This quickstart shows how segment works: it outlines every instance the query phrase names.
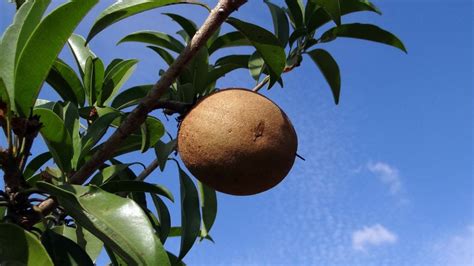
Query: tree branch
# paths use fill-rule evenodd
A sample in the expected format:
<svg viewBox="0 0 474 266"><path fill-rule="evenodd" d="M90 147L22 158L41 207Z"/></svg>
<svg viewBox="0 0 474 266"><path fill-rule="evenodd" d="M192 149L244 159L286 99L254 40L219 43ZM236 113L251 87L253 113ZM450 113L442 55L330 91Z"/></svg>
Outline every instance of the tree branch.
<svg viewBox="0 0 474 266"><path fill-rule="evenodd" d="M140 126L145 120L149 112L156 108L156 104L161 97L177 78L185 66L195 55L199 50L228 17L233 12L247 2L247 0L220 0L199 30L195 34L190 42L183 51L163 75L150 92L127 117L120 126L104 144L101 149L96 152L89 161L74 174L71 178L71 183L77 184L81 184L109 158L122 141ZM54 200L48 199L38 206L43 213L50 211L55 204Z"/></svg>

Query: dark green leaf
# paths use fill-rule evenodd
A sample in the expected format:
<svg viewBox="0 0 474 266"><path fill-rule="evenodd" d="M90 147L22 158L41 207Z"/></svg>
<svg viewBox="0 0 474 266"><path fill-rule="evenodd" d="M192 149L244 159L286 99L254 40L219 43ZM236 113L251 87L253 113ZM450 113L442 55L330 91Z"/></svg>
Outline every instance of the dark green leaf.
<svg viewBox="0 0 474 266"><path fill-rule="evenodd" d="M230 32L216 38L209 47L208 51L210 55L214 53L216 51L223 48L242 46L251 46L252 44L241 32L237 31L235 32Z"/></svg>
<svg viewBox="0 0 474 266"><path fill-rule="evenodd" d="M86 94L88 98L89 105L94 105L98 100L97 96L102 92L102 87L104 80L104 73L105 75L104 64L100 58L95 58L89 57L86 62L85 70L84 75L84 85Z"/></svg>
<svg viewBox="0 0 474 266"><path fill-rule="evenodd" d="M211 229L215 221L217 214L217 202L216 191L213 189L200 182L198 182L199 191L200 195L200 200L202 215L202 220L203 222L201 235L207 236Z"/></svg>
<svg viewBox="0 0 474 266"><path fill-rule="evenodd" d="M169 252L167 252L170 262L172 266L186 266L186 264L181 260L179 260L177 256Z"/></svg>
<svg viewBox="0 0 474 266"><path fill-rule="evenodd" d="M159 47L153 46L146 46L156 52L168 65L171 65L174 61L175 59L170 53L163 49Z"/></svg>
<svg viewBox="0 0 474 266"><path fill-rule="evenodd" d="M96 20L89 33L87 39L89 41L96 35L103 30L109 26L121 20L131 16L145 11L164 6L174 4L194 4L202 6L209 10L209 8L205 5L195 1L175 0L130 0L126 1L118 1L103 11Z"/></svg>
<svg viewBox="0 0 474 266"><path fill-rule="evenodd" d="M142 98L146 96L152 88L154 86L150 84L151 85L142 85L134 87L133 87L122 92L115 97L111 104L112 107L119 110L122 109L138 104Z"/></svg>
<svg viewBox="0 0 474 266"><path fill-rule="evenodd" d="M300 39L308 34L306 28L299 28L292 32L292 33L289 38L289 44L291 48L295 42L299 39Z"/></svg>
<svg viewBox="0 0 474 266"><path fill-rule="evenodd" d="M141 42L158 46L166 48L177 53L181 53L184 48L184 46L181 42L170 35L161 32L149 31L139 31L126 36L117 43L120 44L126 42Z"/></svg>
<svg viewBox="0 0 474 266"><path fill-rule="evenodd" d="M155 146L160 139L164 135L165 131L164 125L161 122L161 121L151 116L148 116L145 122L146 123L143 123L141 128L142 138L141 152L143 153L145 152L151 147Z"/></svg>
<svg viewBox="0 0 474 266"><path fill-rule="evenodd" d="M52 266L54 265L46 250L36 236L28 232L16 225L9 223L0 224L0 261L5 265L25 265L32 266L37 265Z"/></svg>
<svg viewBox="0 0 474 266"><path fill-rule="evenodd" d="M277 36L280 41L281 46L284 47L287 45L289 37L289 22L285 12L284 9L274 4L267 0L264 1L267 5L270 11L272 16L275 35Z"/></svg>
<svg viewBox="0 0 474 266"><path fill-rule="evenodd" d="M98 173L91 179L90 184L99 186L104 184L114 179L118 176L124 171L128 169L128 167L132 164L113 164L115 165L108 166L100 170L100 172Z"/></svg>
<svg viewBox="0 0 474 266"><path fill-rule="evenodd" d="M335 103L338 104L339 102L340 90L341 84L340 71L337 63L331 55L326 51L322 49L317 49L307 52L307 53L316 64L330 86L334 97Z"/></svg>
<svg viewBox="0 0 474 266"><path fill-rule="evenodd" d="M250 55L229 55L218 59L215 63L215 66L223 66L228 64L237 65L241 66L243 68L247 68L248 66L248 62L250 58Z"/></svg>
<svg viewBox="0 0 474 266"><path fill-rule="evenodd" d="M303 4L301 0L285 0L286 5L287 4L290 17L294 25L295 29L302 28L304 24L303 23L304 19L303 14Z"/></svg>
<svg viewBox="0 0 474 266"><path fill-rule="evenodd" d="M66 266L79 265L94 265L91 259L85 251L81 247L71 240L51 230L46 230L41 237L41 242L48 252L55 265L62 265Z"/></svg>
<svg viewBox="0 0 474 266"><path fill-rule="evenodd" d="M64 207L68 214L74 218L76 222L88 230L100 239L109 247L123 258L128 264L155 265L169 265L169 261L166 253L159 239L155 237L153 229L146 215L140 207L134 201L106 192L95 186L82 186L66 185L58 187L45 182L37 182L39 188L49 193L57 198L61 206Z"/></svg>
<svg viewBox="0 0 474 266"><path fill-rule="evenodd" d="M164 171L165 166L169 156L176 148L177 141L178 140L174 139L165 144L162 141L158 141L155 146L155 152L159 165L161 171Z"/></svg>
<svg viewBox="0 0 474 266"><path fill-rule="evenodd" d="M101 91L98 95L98 105L100 106L104 104L109 102L113 96L117 93L122 86L128 79L131 75L135 69L138 62L138 60L125 60L112 67L104 79L103 86Z"/></svg>
<svg viewBox="0 0 474 266"><path fill-rule="evenodd" d="M23 4L16 14L14 20L13 24L8 27L4 33L0 42L0 66L0 79L3 80L5 92L3 98L12 104L10 107L14 112L16 110L14 98L14 92L15 72L19 57L28 39L31 35L35 28L40 22L43 14L51 1L49 0L43 0L41 1L29 1ZM6 95L10 98L5 98Z"/></svg>
<svg viewBox="0 0 474 266"><path fill-rule="evenodd" d="M187 65L186 67L191 74L191 78L192 78L191 82L194 88L195 94L199 94L203 93L204 89L206 88L207 82L207 77L209 65L209 55L207 49L203 46L196 54L191 61ZM196 95L193 95L193 99L194 97Z"/></svg>
<svg viewBox="0 0 474 266"><path fill-rule="evenodd" d="M73 155L73 147L72 138L69 132L66 128L62 119L56 114L52 110L41 108L36 108L33 113L40 116L40 121L43 125L40 132L45 141L52 156L55 162L63 171L67 171L71 170L71 162Z"/></svg>
<svg viewBox="0 0 474 266"><path fill-rule="evenodd" d="M268 68L271 77L274 81L278 80L285 66L286 59L286 55L284 49L280 46L277 38L271 33L265 29L253 24L247 23L234 18L230 18L226 21L240 31L252 44L260 54L264 60ZM269 87L273 86L272 81Z"/></svg>
<svg viewBox="0 0 474 266"><path fill-rule="evenodd" d="M190 38L192 38L193 37L197 30L197 28L196 24L192 21L182 16L176 14L170 13L164 13L164 15L167 15L179 24Z"/></svg>
<svg viewBox="0 0 474 266"><path fill-rule="evenodd" d="M312 0L317 2L316 3L316 4L324 9L331 18L337 25L341 25L341 15L340 0Z"/></svg>
<svg viewBox="0 0 474 266"><path fill-rule="evenodd" d="M195 242L197 238L200 234L200 219L199 200L198 193L195 186L193 182L187 174L181 169L179 169L180 183L181 207L181 218L182 232L180 249L179 256L178 255L179 260L183 259Z"/></svg>
<svg viewBox="0 0 474 266"><path fill-rule="evenodd" d="M88 129L85 135L82 139L82 148L81 157L88 153L93 146L101 139L111 125L113 121L121 115L120 112L110 112L96 119L91 125Z"/></svg>
<svg viewBox="0 0 474 266"><path fill-rule="evenodd" d="M101 185L101 189L102 189L111 193L126 192L144 192L156 194L161 195L165 197L174 202L174 198L171 192L166 188L162 186L141 181L129 180L122 180L118 181L111 181Z"/></svg>
<svg viewBox="0 0 474 266"><path fill-rule="evenodd" d="M80 106L84 106L85 100L85 94L84 89L80 80L73 69L60 59L57 59L53 65L48 75L46 80L51 86L61 97L65 101L69 101L74 103Z"/></svg>
<svg viewBox="0 0 474 266"><path fill-rule="evenodd" d="M380 10L368 0L344 0L340 2L341 16L352 13L356 12L367 11L373 12L381 14ZM315 30L330 21L331 21L331 16L327 13L325 9L318 7L313 10L311 14L306 17L306 23L309 33Z"/></svg>
<svg viewBox="0 0 474 266"><path fill-rule="evenodd" d="M171 218L168 209L165 204L159 197L152 193L151 196L152 199L156 209L160 222L160 227L159 234L161 242L164 244L169 234L170 229L171 225Z"/></svg>
<svg viewBox="0 0 474 266"><path fill-rule="evenodd" d="M250 58L248 62L248 68L253 79L257 81L260 79L261 74L262 74L265 63L263 59L259 53L257 52L255 52Z"/></svg>
<svg viewBox="0 0 474 266"><path fill-rule="evenodd" d="M97 259L103 247L103 243L91 233L79 225L76 225L76 228L70 227L62 225L64 226L58 226L53 228L52 230L57 233L69 239L81 247L89 256L94 262Z"/></svg>
<svg viewBox="0 0 474 266"><path fill-rule="evenodd" d="M113 252L113 250L105 245L104 247L109 258L110 258L111 262L109 265L114 266L123 266L127 265L127 262L125 261L119 256Z"/></svg>
<svg viewBox="0 0 474 266"><path fill-rule="evenodd" d="M29 162L25 169L23 174L24 178L28 181L28 179L32 177L40 168L42 166L48 161L52 158L51 153L49 152L45 152L37 156ZM32 185L34 184L29 184Z"/></svg>
<svg viewBox="0 0 474 266"><path fill-rule="evenodd" d="M15 92L14 96L17 109L19 113L24 115L29 113L30 109L33 107L41 87L57 57L69 37L75 28L92 7L99 1L97 0L77 0L63 4L48 15L35 29L31 36L28 40L19 58L15 73Z"/></svg>
<svg viewBox="0 0 474 266"><path fill-rule="evenodd" d="M371 41L380 43L392 46L398 48L406 53L407 51L405 47L401 41L393 34L374 25L366 24L355 23L353 24L344 24L340 26L332 28L323 34L320 41L325 42L330 41L338 37L344 37L353 38Z"/></svg>

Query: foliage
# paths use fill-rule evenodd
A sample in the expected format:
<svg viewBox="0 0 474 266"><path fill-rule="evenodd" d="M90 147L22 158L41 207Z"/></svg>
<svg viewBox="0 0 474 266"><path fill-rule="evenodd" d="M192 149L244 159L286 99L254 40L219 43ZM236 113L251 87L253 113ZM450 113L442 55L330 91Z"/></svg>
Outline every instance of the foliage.
<svg viewBox="0 0 474 266"><path fill-rule="evenodd" d="M45 15L51 0L16 1L18 9L12 24L3 34L0 45L0 124L4 131L8 147L0 149L0 166L4 173L5 189L0 195L0 261L33 265L92 265L104 246L113 264L139 265L179 264L198 239L213 241L210 233L217 215L217 201L216 192L188 175L176 159L176 141L172 135L167 143L163 140L166 130L158 117L147 115L145 122L123 141L113 154L85 184L71 184L72 178L104 145L106 132L119 126L147 94L154 89L154 84L143 84L128 88L122 88L138 64L138 60L117 58L107 64L88 47L87 43L116 22L146 11L173 4L192 4L209 9L206 5L193 1L165 0L140 0L118 1L103 11L92 26L87 38L74 34L74 29L99 0L70 0ZM297 68L306 56L312 60L322 73L332 91L336 105L340 100L341 76L337 62L328 51L315 47L342 37L362 39L389 45L406 52L402 42L392 34L374 25L354 23L344 25L343 16L351 13L365 11L381 14L379 9L366 0L286 0L286 8L264 0L272 17L274 32L231 16L226 20L228 31L224 34L217 29L179 74L177 78L161 97L163 112L167 115L184 114L198 99L216 91L218 80L236 69L247 69L256 82L255 92L267 85L270 90L277 82L283 87L283 74ZM178 54L182 53L198 29L194 22L178 14L166 13L181 29L176 37L169 33L156 31L140 31L126 35L117 43L142 42L168 65L175 63ZM179 207L181 211L180 225L175 221L171 221L168 205L174 202L174 196L166 187L145 182L145 178L158 166L162 172L170 159L177 163L180 188ZM152 149L156 155L156 161L137 176L131 167L137 163L124 163L117 160L116 156L134 152L145 153ZM212 62L209 57L221 49L241 46L254 47L254 53L223 56ZM181 246L177 257L166 250L164 245L168 237L181 237ZM47 83L63 100L53 101L37 98ZM42 136L46 150L30 159L30 149L38 134ZM68 46L75 60L78 71L57 56L64 46ZM35 201L44 202L52 195L57 203L46 211ZM323 32L320 27L329 23L334 26Z"/></svg>

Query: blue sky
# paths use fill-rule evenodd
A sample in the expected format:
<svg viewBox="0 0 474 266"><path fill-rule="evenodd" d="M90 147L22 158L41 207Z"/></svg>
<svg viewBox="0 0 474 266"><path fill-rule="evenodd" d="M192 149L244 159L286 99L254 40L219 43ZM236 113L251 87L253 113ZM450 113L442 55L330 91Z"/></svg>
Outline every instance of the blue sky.
<svg viewBox="0 0 474 266"><path fill-rule="evenodd" d="M197 244L184 260L190 265L460 265L474 265L473 132L473 55L472 0L441 1L437 0L373 0L383 12L383 16L366 13L345 17L343 22L357 21L374 23L398 35L407 46L408 55L389 47L357 40L339 39L322 47L330 51L339 63L342 73L341 103L335 107L329 89L314 64L307 57L300 68L284 76L285 87L263 92L285 110L298 132L299 152L307 161L297 160L289 176L276 188L253 197L237 197L219 194L219 213L212 235L217 243L204 242ZM91 42L92 49L107 62L116 57L141 59L137 70L125 87L157 81L157 71L165 65L152 53L139 44L114 45L121 37L136 30L151 29L173 33L179 28L159 13L173 11L202 22L206 14L202 9L180 7L151 11L111 27ZM270 29L270 15L262 1L251 1L234 15ZM237 86L252 87L254 83L246 71L238 71L219 82L219 87ZM155 172L149 181L167 185L178 195L176 169L170 166L164 173ZM0 32L10 23L14 11L13 6L0 0ZM113 1L102 1L76 31L85 35L96 15ZM170 241L166 246L175 252L178 248L178 241ZM139 158L143 162L151 162L153 154L148 153ZM178 209L172 207L174 220L179 221ZM225 51L243 53L251 50L238 49ZM42 98L58 97L45 91ZM70 54L66 50L61 56L70 61ZM175 128L174 123L166 123L169 130ZM43 146L37 145L34 150L41 150ZM108 262L102 257L99 264ZM212 5L217 1L204 1ZM137 155L128 158L136 161Z"/></svg>

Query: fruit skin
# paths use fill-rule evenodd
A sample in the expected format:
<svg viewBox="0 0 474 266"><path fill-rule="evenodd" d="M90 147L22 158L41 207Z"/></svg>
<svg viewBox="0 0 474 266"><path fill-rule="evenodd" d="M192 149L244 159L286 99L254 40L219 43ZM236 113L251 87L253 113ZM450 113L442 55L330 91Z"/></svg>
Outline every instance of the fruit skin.
<svg viewBox="0 0 474 266"><path fill-rule="evenodd" d="M295 160L297 148L297 135L291 123L286 115L279 107L266 97L246 89L233 88L219 91L198 102L182 121L178 134L178 151L182 160L191 173L203 183L221 192L234 195L253 195L267 190L273 187L283 180L290 170Z"/></svg>

